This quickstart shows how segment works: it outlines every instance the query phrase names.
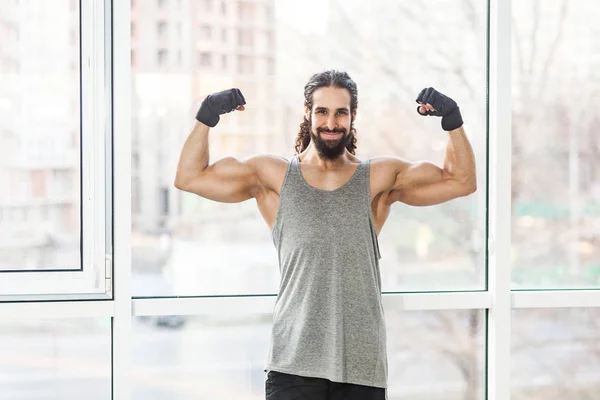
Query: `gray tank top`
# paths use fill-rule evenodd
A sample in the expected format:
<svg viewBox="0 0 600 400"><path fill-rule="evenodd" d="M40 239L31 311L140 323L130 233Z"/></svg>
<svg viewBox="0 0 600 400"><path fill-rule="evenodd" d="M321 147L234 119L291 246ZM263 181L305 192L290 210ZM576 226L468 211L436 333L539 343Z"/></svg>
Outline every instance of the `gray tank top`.
<svg viewBox="0 0 600 400"><path fill-rule="evenodd" d="M386 326L381 297L380 255L370 207L370 161L362 161L348 182L336 190L326 191L310 186L302 177L298 156L294 156L290 161L280 194L280 205L272 233L273 241L278 253L280 273L280 288L274 309L271 342L265 371L271 370L291 374L328 379L332 381L387 388Z"/></svg>

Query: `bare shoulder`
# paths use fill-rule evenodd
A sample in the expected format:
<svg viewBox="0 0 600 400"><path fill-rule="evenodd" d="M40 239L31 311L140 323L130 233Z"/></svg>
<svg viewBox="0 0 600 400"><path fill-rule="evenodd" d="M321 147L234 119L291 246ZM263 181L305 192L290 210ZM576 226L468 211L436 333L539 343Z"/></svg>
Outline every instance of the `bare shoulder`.
<svg viewBox="0 0 600 400"><path fill-rule="evenodd" d="M383 173L391 171L389 170L395 171L400 170L404 168L410 164L409 162L403 159L397 157L387 156L381 156L370 159L371 169L372 173Z"/></svg>
<svg viewBox="0 0 600 400"><path fill-rule="evenodd" d="M290 161L283 157L274 155L257 155L251 157L246 160L247 164L252 167L264 187L269 190L279 191L284 179Z"/></svg>
<svg viewBox="0 0 600 400"><path fill-rule="evenodd" d="M247 158L246 161L247 163L255 168L287 168L289 161L283 157L275 155L265 154L257 155Z"/></svg>
<svg viewBox="0 0 600 400"><path fill-rule="evenodd" d="M370 161L371 167L370 177L371 185L371 191L374 196L387 191L391 191L399 174L411 164L407 161L397 157L385 156L372 158Z"/></svg>

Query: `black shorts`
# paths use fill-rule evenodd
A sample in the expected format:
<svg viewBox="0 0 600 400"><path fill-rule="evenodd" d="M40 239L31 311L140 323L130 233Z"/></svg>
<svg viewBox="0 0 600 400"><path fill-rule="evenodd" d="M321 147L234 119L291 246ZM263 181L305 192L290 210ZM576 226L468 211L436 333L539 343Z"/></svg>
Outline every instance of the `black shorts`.
<svg viewBox="0 0 600 400"><path fill-rule="evenodd" d="M352 384L333 382L326 379L300 376L282 373L274 371L268 371L266 379L265 386L266 400L387 400L386 389L382 388Z"/></svg>

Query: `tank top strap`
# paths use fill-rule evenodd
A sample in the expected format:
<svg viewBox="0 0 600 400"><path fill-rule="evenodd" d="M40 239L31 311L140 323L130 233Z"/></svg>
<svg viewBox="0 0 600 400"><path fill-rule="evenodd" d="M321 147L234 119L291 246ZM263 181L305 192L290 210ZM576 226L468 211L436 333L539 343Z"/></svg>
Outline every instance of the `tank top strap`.
<svg viewBox="0 0 600 400"><path fill-rule="evenodd" d="M289 177L293 179L296 183L300 178L301 181L301 173L299 159L299 155L297 154L290 159L289 173Z"/></svg>
<svg viewBox="0 0 600 400"><path fill-rule="evenodd" d="M355 194L361 196L369 196L370 190L370 160L365 160L360 162L351 181L351 190L355 191Z"/></svg>

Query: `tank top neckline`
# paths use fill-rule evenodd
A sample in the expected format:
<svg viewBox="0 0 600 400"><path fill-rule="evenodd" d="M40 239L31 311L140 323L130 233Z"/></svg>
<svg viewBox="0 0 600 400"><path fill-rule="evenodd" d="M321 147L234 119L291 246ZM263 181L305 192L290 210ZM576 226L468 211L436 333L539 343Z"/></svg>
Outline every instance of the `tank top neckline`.
<svg viewBox="0 0 600 400"><path fill-rule="evenodd" d="M313 186L308 183L305 179L302 173L300 163L299 155L294 156L295 162L295 167L300 179L306 187L310 189L318 192L327 193L335 193L341 190L350 185L352 181L356 178L362 165L363 165L364 161L362 161L359 163L351 177L341 186L332 190L321 189Z"/></svg>

